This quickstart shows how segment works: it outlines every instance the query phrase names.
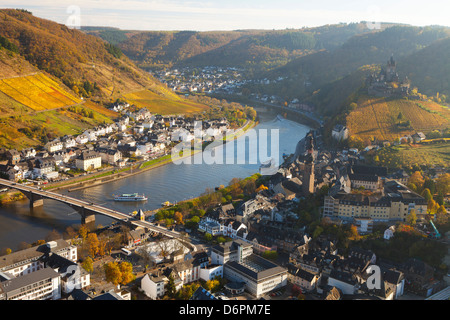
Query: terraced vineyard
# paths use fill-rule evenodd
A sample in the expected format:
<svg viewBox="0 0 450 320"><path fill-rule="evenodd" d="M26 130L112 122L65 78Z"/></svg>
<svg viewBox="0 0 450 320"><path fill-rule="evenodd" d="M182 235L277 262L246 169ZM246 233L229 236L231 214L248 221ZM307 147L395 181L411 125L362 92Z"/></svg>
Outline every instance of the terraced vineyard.
<svg viewBox="0 0 450 320"><path fill-rule="evenodd" d="M358 107L347 116L347 124L351 134L364 140L368 138L376 138L380 140L387 140L392 141L407 134L412 134L416 132L424 132L425 134L434 130L439 130L447 128L450 124L450 111L445 107L433 102L427 101L415 101L403 99L392 99L369 97L364 97L358 101ZM410 123L409 127L400 125L408 121Z"/></svg>
<svg viewBox="0 0 450 320"><path fill-rule="evenodd" d="M30 108L35 111L41 111L55 109L67 106L81 103L83 101L64 90L58 83L42 73L36 73L36 74L20 77L9 78L0 80L0 91L16 101Z"/></svg>
<svg viewBox="0 0 450 320"><path fill-rule="evenodd" d="M179 98L175 100L176 99L169 99L164 96L159 95L149 90L144 90L142 91L136 92L124 95L124 97L129 103L137 105L139 107L146 107L149 111L160 114L179 114L192 113L199 112L204 110L208 107L202 104Z"/></svg>

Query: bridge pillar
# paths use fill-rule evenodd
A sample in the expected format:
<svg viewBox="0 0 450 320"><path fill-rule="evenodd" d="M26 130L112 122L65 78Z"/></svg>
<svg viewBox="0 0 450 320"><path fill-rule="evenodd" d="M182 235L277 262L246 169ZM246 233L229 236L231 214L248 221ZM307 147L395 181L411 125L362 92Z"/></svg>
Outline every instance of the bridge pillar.
<svg viewBox="0 0 450 320"><path fill-rule="evenodd" d="M43 206L43 198L30 192L29 195L28 194L30 208L35 208L41 206Z"/></svg>
<svg viewBox="0 0 450 320"><path fill-rule="evenodd" d="M95 228L95 214L91 212L90 212L83 207L79 210L81 217L81 223L87 226L89 230L94 230Z"/></svg>

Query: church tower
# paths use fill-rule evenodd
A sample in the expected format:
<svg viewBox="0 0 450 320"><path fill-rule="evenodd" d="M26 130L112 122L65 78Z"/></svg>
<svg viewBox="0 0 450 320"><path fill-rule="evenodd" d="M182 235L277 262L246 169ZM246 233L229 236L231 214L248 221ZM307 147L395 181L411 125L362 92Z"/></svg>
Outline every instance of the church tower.
<svg viewBox="0 0 450 320"><path fill-rule="evenodd" d="M315 192L315 186L314 163L315 158L314 151L314 139L313 132L311 131L306 135L305 148L306 154L302 185L303 192L304 196Z"/></svg>

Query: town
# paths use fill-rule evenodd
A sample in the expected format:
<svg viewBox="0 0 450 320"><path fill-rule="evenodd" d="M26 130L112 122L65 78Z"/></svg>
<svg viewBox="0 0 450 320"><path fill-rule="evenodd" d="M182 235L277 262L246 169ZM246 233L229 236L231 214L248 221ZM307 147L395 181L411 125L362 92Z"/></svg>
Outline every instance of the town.
<svg viewBox="0 0 450 320"><path fill-rule="evenodd" d="M82 225L78 231L70 230L62 237L55 235L17 252L8 252L0 262L0 299L137 300L175 299L180 300L350 300L436 299L449 294L447 269L435 257L447 254L448 232L442 235L433 221L445 219L447 215L445 206L437 206L432 198L423 196L407 187L419 180L416 173L409 175L404 171L389 173L386 168L364 165L364 152L355 149L330 152L323 148L322 129L309 131L299 142L294 153L285 157L276 174L268 176L257 174L246 179L233 179L228 186L221 186L187 202L167 206L149 215L140 210L138 217L173 229L184 235L182 239L174 239L140 227L132 229L119 223L89 231ZM428 260L403 255L400 261L394 248L418 237L424 240L414 251L423 257L434 255ZM379 267L378 281L380 285L374 288L369 281L373 266ZM448 188L448 184L439 182L443 173L431 179L435 190Z"/></svg>
<svg viewBox="0 0 450 320"><path fill-rule="evenodd" d="M125 170L133 165L140 164L143 168L151 161L170 154L171 149L176 143L194 141L194 131L198 123L202 126L202 141L211 141L216 136L223 134L231 128L227 118L209 119L197 121L195 117L188 118L183 115L163 115L153 114L145 108L138 109L124 102L120 102L113 105L111 109L122 114L114 123L102 125L88 130L76 136L66 136L54 139L43 146L21 150L1 148L0 153L0 176L13 181L39 185L51 182L55 183L88 174Z"/></svg>

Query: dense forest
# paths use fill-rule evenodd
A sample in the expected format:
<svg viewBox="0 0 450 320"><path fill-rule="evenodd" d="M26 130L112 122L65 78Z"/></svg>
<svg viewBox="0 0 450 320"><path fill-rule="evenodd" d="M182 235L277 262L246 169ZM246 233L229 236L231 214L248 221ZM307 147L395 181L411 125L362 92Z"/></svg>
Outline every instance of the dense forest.
<svg viewBox="0 0 450 320"><path fill-rule="evenodd" d="M340 46L353 36L373 31L367 28L365 22L360 23L340 24L311 28L276 30L244 30L207 32L185 31L128 31L110 28L83 28L86 33L95 35L117 46L140 67L153 70L187 65L199 67L209 65L244 67L253 71L263 71L279 67L294 59L323 49L332 50ZM382 24L381 31L392 24Z"/></svg>

